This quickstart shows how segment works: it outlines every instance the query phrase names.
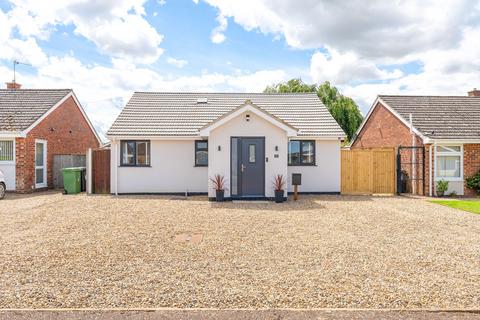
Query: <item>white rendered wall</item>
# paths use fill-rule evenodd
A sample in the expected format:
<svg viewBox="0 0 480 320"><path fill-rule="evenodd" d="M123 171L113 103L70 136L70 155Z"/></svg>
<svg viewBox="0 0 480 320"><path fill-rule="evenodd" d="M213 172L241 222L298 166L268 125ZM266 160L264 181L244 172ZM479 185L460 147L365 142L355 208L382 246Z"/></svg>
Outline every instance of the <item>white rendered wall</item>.
<svg viewBox="0 0 480 320"><path fill-rule="evenodd" d="M340 166L341 160L341 143L337 140L316 140L316 166L288 166L289 192L293 192L293 188L290 183L292 173L302 173L302 184L299 188L299 192L340 192L341 174L341 170Z"/></svg>
<svg viewBox="0 0 480 320"><path fill-rule="evenodd" d="M287 177L287 155L288 139L285 131L256 115L250 112L250 121L245 121L245 113L242 114L212 131L209 138L209 159L208 176L212 177L216 174L224 175L227 180L228 188L225 192L226 197L230 197L230 143L231 137L265 137L265 157L269 159L265 164L265 197L274 197L273 181L276 174L281 174ZM209 182L209 197L215 197L215 192ZM278 146L279 150L275 152L275 146ZM273 157L278 153L278 158ZM217 151L219 145L221 150Z"/></svg>
<svg viewBox="0 0 480 320"><path fill-rule="evenodd" d="M118 168L118 193L148 193L207 192L208 183L207 172L207 167L194 167L195 157L194 140L151 140L151 167L120 167L120 152L119 141L112 142L111 149L111 192L115 193L116 184L115 177L115 169Z"/></svg>

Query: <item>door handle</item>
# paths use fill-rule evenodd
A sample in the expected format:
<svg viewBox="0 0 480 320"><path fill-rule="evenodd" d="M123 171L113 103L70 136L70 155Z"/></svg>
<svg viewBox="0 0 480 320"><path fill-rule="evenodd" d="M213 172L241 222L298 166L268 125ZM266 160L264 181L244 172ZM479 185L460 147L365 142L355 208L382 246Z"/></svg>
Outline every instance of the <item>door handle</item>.
<svg viewBox="0 0 480 320"><path fill-rule="evenodd" d="M244 172L245 167L246 168L242 163L241 165L241 172Z"/></svg>

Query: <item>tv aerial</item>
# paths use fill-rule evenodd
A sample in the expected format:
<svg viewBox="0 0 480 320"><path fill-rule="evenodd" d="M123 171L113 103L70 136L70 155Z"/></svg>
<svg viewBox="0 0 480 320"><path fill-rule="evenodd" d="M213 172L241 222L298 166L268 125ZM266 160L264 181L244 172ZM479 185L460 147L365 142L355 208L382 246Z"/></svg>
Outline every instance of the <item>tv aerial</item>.
<svg viewBox="0 0 480 320"><path fill-rule="evenodd" d="M16 66L18 65L22 65L31 66L31 64L26 63L18 61L19 60L13 60L13 83L16 83Z"/></svg>

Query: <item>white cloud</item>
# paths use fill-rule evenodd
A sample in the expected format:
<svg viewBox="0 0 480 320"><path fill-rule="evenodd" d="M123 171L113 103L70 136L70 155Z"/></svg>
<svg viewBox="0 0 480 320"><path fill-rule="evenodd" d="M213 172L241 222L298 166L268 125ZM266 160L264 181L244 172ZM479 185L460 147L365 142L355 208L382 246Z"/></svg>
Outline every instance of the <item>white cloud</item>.
<svg viewBox="0 0 480 320"><path fill-rule="evenodd" d="M448 50L436 49L430 50L413 56L410 58L420 61L424 65L420 73L407 74L397 79L383 83L366 83L354 85L344 85L340 87L347 95L351 95L361 106L365 113L377 94L405 94L428 95L466 95L468 91L476 87L480 87L480 47L477 40L480 39L480 28L469 28L464 29L459 46Z"/></svg>
<svg viewBox="0 0 480 320"><path fill-rule="evenodd" d="M240 73L236 72L234 76L229 76L227 80L228 85L237 90L244 92L262 92L266 86L271 84L276 83L287 80L287 74L282 70L263 70L253 73Z"/></svg>
<svg viewBox="0 0 480 320"><path fill-rule="evenodd" d="M89 25L78 25L75 32L82 35L93 41L101 51L115 57L130 59L138 63L154 63L163 52L158 46L164 37L159 35L153 27L148 24L148 22L141 17L136 15L128 15L122 18L102 22L99 26L93 27Z"/></svg>
<svg viewBox="0 0 480 320"><path fill-rule="evenodd" d="M35 66L41 65L47 62L48 58L43 51L38 45L35 39L30 37L25 40L15 39L11 39L1 44L0 59L6 59L10 61L16 60L20 60L21 62L31 64Z"/></svg>
<svg viewBox="0 0 480 320"><path fill-rule="evenodd" d="M341 54L334 49L330 48L327 53L316 52L312 55L310 67L310 72L312 80L316 83L327 81L340 85L348 83L352 81L378 80L382 80L398 78L402 76L402 72L399 70L395 70L391 72L385 71L380 69L372 62L368 60L359 58L356 54L351 52L343 54Z"/></svg>
<svg viewBox="0 0 480 320"><path fill-rule="evenodd" d="M145 12L143 7L145 0L118 0L92 1L74 0L50 1L47 5L44 1L28 0L11 0L15 7L7 13L10 23L10 27L18 29L20 35L26 37L33 37L46 40L57 25L66 25L71 24L75 27L74 32L78 35L86 38L94 43L102 53L116 58L129 59L138 63L151 63L156 61L163 51L159 46L163 38L144 18Z"/></svg>
<svg viewBox="0 0 480 320"><path fill-rule="evenodd" d="M289 45L296 48L319 48L325 46L333 47L340 52L354 51L362 57L387 57L394 58L432 48L447 48L457 44L462 31L462 27L470 23L477 23L480 14L478 6L468 0L403 0L385 1L381 0L361 1L328 1L306 0L300 3L296 0L273 1L269 0L203 0L217 8L221 17L230 17L238 24L249 30L256 29L263 33L274 34L281 34Z"/></svg>
<svg viewBox="0 0 480 320"><path fill-rule="evenodd" d="M168 57L166 62L178 68L183 68L186 64L187 66L188 62L187 60L172 58L174 57Z"/></svg>
<svg viewBox="0 0 480 320"><path fill-rule="evenodd" d="M218 16L230 19L248 31L255 30L277 38L282 37L289 46L299 49L317 49L310 60L310 76L314 82L329 80L347 94L355 98L365 113L377 94L464 94L474 87L480 87L480 2L467 0L416 0L328 1L306 0L300 3L296 0L273 1L269 0L202 0L218 9ZM414 62L422 66L414 70L407 68L402 72L402 65Z"/></svg>
<svg viewBox="0 0 480 320"><path fill-rule="evenodd" d="M226 39L224 32L226 31L228 24L227 18L222 15L218 15L220 16L217 16L218 25L212 32L211 37L211 41L218 44L224 42Z"/></svg>
<svg viewBox="0 0 480 320"><path fill-rule="evenodd" d="M35 65L44 63L47 59L47 58L38 44L34 37L26 37L23 39L12 38L12 31L14 24L10 16L4 13L0 10L0 51L0 59L5 59L11 61L18 59L25 63L35 64Z"/></svg>

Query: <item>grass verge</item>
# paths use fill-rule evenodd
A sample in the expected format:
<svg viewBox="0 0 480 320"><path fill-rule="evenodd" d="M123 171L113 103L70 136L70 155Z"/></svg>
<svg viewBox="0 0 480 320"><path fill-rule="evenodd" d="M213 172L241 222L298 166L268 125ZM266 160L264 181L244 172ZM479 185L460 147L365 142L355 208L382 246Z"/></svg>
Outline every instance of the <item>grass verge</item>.
<svg viewBox="0 0 480 320"><path fill-rule="evenodd" d="M462 210L478 214L480 214L480 200L431 200L430 202Z"/></svg>

